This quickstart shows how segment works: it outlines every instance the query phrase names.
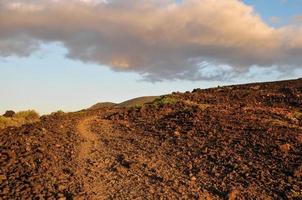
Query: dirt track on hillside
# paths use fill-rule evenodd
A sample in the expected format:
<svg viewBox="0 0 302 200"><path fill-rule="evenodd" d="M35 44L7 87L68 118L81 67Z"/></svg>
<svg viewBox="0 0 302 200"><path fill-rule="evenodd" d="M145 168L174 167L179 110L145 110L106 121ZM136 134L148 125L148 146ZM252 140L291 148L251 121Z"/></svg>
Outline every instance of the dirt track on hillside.
<svg viewBox="0 0 302 200"><path fill-rule="evenodd" d="M78 132L83 141L79 146L77 162L79 167L77 171L78 176L81 177L81 181L83 184L83 193L77 198L81 198L98 199L105 199L105 193L106 191L103 184L101 177L99 176L101 172L99 169L100 165L95 166L96 163L99 163L99 159L106 153L103 149L96 134L91 131L91 124L96 121L96 117L95 116L89 117L83 119L78 123L76 131Z"/></svg>
<svg viewBox="0 0 302 200"><path fill-rule="evenodd" d="M90 130L91 123L95 120L95 117L88 117L90 118L86 118L80 121L77 126L77 131L82 139L84 140L81 145L79 149L79 154L78 156L79 160L87 159L88 158L90 153L98 144L98 139L96 135L92 132Z"/></svg>
<svg viewBox="0 0 302 200"><path fill-rule="evenodd" d="M113 123L112 121L94 117L89 117L81 120L76 128L83 141L79 147L78 159L79 165L78 174L83 183L83 193L77 198L96 199L141 199L139 198L156 199L164 196L171 198L175 198L183 194L184 199L190 199L185 193L190 194L191 192L183 188L183 191L178 191L172 186L164 184L162 179L175 178L181 181L184 177L177 171L171 169L173 160L165 158L164 152L164 148L160 147L158 141L154 140L150 137L145 138L137 134L129 134L129 130L124 132L121 128L127 128L127 123L123 121ZM206 192L205 195L209 196Z"/></svg>

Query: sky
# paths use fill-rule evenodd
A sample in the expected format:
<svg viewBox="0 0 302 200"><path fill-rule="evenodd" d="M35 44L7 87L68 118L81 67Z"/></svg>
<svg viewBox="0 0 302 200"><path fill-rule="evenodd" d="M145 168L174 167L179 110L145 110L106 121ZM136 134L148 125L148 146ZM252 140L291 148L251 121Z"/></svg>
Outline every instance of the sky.
<svg viewBox="0 0 302 200"><path fill-rule="evenodd" d="M84 109L98 102L121 102L135 97L167 94L176 91L190 91L196 88L207 88L225 85L299 78L302 74L301 64L302 42L302 1L290 0L273 0L269 1L259 0L185 0L181 1L163 0L47 0L0 0L0 114L10 109L17 111L21 110L34 109L44 115L58 110L73 111Z"/></svg>

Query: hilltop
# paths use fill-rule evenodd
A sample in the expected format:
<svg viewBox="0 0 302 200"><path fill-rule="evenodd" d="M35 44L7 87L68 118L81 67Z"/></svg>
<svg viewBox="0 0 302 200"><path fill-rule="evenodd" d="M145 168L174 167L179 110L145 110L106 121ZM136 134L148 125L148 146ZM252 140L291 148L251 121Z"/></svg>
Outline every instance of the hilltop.
<svg viewBox="0 0 302 200"><path fill-rule="evenodd" d="M11 127L0 131L0 196L5 199L166 199L302 199L302 79L286 81L229 86L207 89L196 89L191 92L170 94L158 97L150 97L127 102L122 107L111 104L99 104L90 109L72 113L57 113L41 117L39 121L19 127Z"/></svg>
<svg viewBox="0 0 302 200"><path fill-rule="evenodd" d="M150 103L160 96L146 96L144 97L140 97L128 100L121 103L120 103L104 102L98 103L90 107L89 110L96 110L104 108L108 108L119 107L117 108L133 107L137 106L138 107L142 106L143 104Z"/></svg>

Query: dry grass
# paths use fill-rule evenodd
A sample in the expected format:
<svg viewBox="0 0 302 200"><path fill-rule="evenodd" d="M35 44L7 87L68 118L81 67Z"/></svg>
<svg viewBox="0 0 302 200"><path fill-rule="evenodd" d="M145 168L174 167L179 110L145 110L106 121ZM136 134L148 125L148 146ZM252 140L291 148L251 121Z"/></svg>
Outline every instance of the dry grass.
<svg viewBox="0 0 302 200"><path fill-rule="evenodd" d="M40 116L39 115L36 111L32 110L27 110L29 111L24 111L18 112L12 117L9 118L9 117L0 116L0 130L9 127L17 127L21 126L25 124L33 123L39 121Z"/></svg>
<svg viewBox="0 0 302 200"><path fill-rule="evenodd" d="M297 110L293 111L288 117L289 119L294 120L301 120L302 118L302 112L301 112Z"/></svg>
<svg viewBox="0 0 302 200"><path fill-rule="evenodd" d="M192 102L194 101L185 100L184 103L191 106L197 106L200 110L204 110L212 106L210 104L200 103Z"/></svg>

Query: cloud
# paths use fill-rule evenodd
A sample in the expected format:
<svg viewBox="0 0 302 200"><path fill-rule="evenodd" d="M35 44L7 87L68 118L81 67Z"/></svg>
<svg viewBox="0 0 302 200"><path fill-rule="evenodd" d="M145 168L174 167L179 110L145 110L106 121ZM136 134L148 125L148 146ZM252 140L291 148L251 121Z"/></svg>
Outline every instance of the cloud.
<svg viewBox="0 0 302 200"><path fill-rule="evenodd" d="M270 17L269 18L269 19L272 24L278 24L282 22L282 21L280 17L272 16Z"/></svg>
<svg viewBox="0 0 302 200"><path fill-rule="evenodd" d="M280 70L285 72L300 67L302 48L302 27L295 25L290 25L276 29L264 23L251 7L238 0L185 0L176 2L171 0L50 0L25 0L21 1L11 0L0 0L0 56L16 55L21 56L27 56L36 51L41 43L56 42L62 43L68 51L67 57L85 62L91 62L108 66L117 71L133 71L139 73L150 80L179 79L195 80L200 79L213 79L237 76L248 71L253 66L269 67L276 66ZM214 69L212 73L207 73Z"/></svg>
<svg viewBox="0 0 302 200"><path fill-rule="evenodd" d="M302 22L302 15L296 15L292 17L292 23L295 24L299 25L300 24L301 26Z"/></svg>

